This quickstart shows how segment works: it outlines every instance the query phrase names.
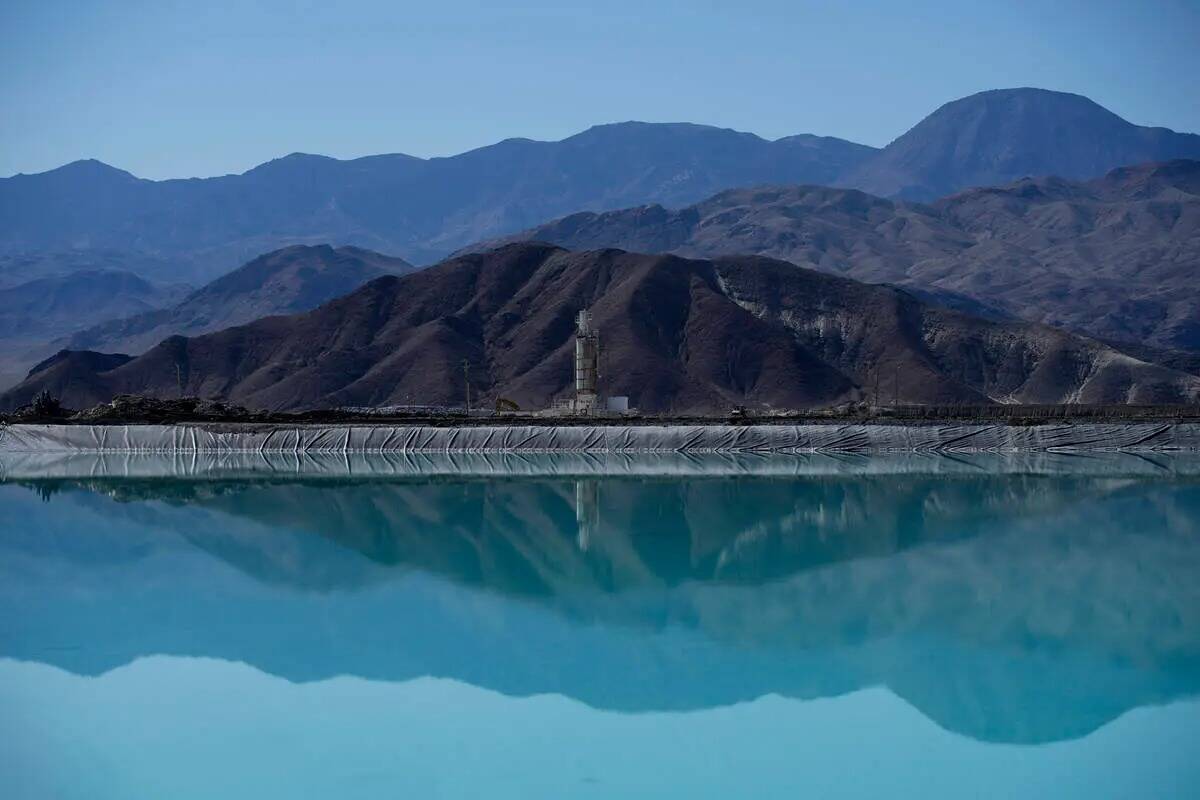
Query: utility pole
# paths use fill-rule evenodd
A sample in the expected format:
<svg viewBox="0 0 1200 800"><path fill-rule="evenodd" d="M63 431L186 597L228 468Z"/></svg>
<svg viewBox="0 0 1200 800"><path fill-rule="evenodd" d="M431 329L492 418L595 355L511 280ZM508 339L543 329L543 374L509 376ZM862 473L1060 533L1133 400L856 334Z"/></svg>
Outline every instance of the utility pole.
<svg viewBox="0 0 1200 800"><path fill-rule="evenodd" d="M464 358L462 364L464 378L466 401L466 409L468 416L471 411L469 372L470 365L468 359Z"/></svg>

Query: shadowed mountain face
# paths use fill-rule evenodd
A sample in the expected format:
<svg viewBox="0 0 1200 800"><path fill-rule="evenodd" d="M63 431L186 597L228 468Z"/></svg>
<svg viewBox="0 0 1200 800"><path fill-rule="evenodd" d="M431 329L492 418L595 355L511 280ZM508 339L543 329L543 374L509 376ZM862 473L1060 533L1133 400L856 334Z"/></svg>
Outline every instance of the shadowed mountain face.
<svg viewBox="0 0 1200 800"><path fill-rule="evenodd" d="M891 282L940 303L985 316L1016 317L1077 330L1104 339L1175 350L1200 350L1200 284L1195 273L1200 262L1200 161L1177 161L1118 169L1095 181L1075 182L1054 178L1027 179L999 187L970 190L927 206L889 200L855 191L808 186L732 190L678 211L649 206L597 214L581 212L500 241L541 240L574 249L610 247L702 257L754 253L869 282Z"/></svg>
<svg viewBox="0 0 1200 800"><path fill-rule="evenodd" d="M83 674L100 674L146 654L190 655L241 661L297 682L347 674L380 681L442 675L513 695L560 693L600 708L630 711L709 708L774 693L801 698L826 697L884 684L944 727L982 740L1033 743L1080 737L1136 706L1165 702L1200 692L1200 636L1197 625L1197 484L1191 479L978 473L955 475L851 475L801 479L333 479L32 481L28 488L0 484L0 607L11 622L0 633L0 656L45 662Z"/></svg>
<svg viewBox="0 0 1200 800"><path fill-rule="evenodd" d="M130 362L100 373L66 357L0 397L0 407L18 407L44 388L79 408L125 393L222 397L250 406L280 409L340 406L462 402L461 363L468 360L475 397L509 397L525 407L542 407L569 390L572 373L574 314L590 307L604 346L603 388L648 411L721 412L736 404L782 409L824 406L877 393L908 402L1178 402L1200 394L1200 378L1135 360L1099 343L1040 326L988 321L925 304L898 289L863 284L755 256L704 261L610 250L573 253L549 245L521 244L455 259L407 276L382 278L306 314L273 318L195 338L171 338Z"/></svg>
<svg viewBox="0 0 1200 800"><path fill-rule="evenodd" d="M262 165L242 174L207 179L147 181L95 161L77 162L47 173L0 179L0 253L106 248L175 256L180 274L217 275L261 253L289 244L319 243L350 244L401 255L424 264L471 242L520 229L548 218L584 208L615 208L642 202L685 204L727 187L776 181L828 182L872 152L871 148L827 137L797 136L770 142L753 135L699 125L627 123L599 126L556 143L514 139L452 157L425 160L404 155L380 155L348 161L298 153Z"/></svg>
<svg viewBox="0 0 1200 800"><path fill-rule="evenodd" d="M1052 175L1070 179L1093 178L1119 166L1183 158L1200 159L1200 136L1132 124L1083 96L1059 92L1025 88L988 91L947 103L874 156L842 176L838 183L883 196L928 200L966 188L1004 183L1023 177Z"/></svg>
<svg viewBox="0 0 1200 800"><path fill-rule="evenodd" d="M857 187L880 195L929 199L973 186L1003 183L1033 174L1089 179L1121 165L1178 158L1200 158L1200 137L1130 124L1081 96L1031 89L979 93L944 106L882 151L834 138L800 135L769 142L751 134L699 125L632 122L598 126L556 143L514 139L447 158L421 159L403 155L381 155L347 161L297 153L259 166L243 174L204 179L147 181L95 161L74 162L51 172L0 179L0 255L21 254L48 270L73 251L109 250L128 253L129 269L151 268L169 258L169 280L206 281L260 254L289 244L348 244L396 254L418 264L431 263L470 243L509 234L555 217L584 210L600 211L650 203L679 208L726 189L756 185L803 183Z"/></svg>

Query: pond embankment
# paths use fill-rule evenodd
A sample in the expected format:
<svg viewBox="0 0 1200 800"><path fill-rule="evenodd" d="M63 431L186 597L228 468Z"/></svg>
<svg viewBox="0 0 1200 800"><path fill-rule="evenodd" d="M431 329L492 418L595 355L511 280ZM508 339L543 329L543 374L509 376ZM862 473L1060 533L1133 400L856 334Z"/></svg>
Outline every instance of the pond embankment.
<svg viewBox="0 0 1200 800"><path fill-rule="evenodd" d="M1200 422L1128 422L1025 425L948 423L928 424L784 424L756 425L698 424L628 425L485 425L459 426L331 424L307 425L196 423L160 425L13 424L0 428L0 453L68 452L183 453L259 452L296 453L472 453L604 452L629 453L780 452L847 452L1200 451Z"/></svg>

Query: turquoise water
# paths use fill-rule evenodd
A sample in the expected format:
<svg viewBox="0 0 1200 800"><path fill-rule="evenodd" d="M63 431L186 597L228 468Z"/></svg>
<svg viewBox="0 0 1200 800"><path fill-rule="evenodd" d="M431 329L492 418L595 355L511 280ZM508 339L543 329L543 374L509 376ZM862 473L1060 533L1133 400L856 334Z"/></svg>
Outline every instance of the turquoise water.
<svg viewBox="0 0 1200 800"><path fill-rule="evenodd" d="M476 797L1196 797L1200 784L1200 465L1195 460L1112 456L1073 459L718 459L586 464L573 460L167 465L106 462L10 466L0 489L0 794L4 798Z"/></svg>

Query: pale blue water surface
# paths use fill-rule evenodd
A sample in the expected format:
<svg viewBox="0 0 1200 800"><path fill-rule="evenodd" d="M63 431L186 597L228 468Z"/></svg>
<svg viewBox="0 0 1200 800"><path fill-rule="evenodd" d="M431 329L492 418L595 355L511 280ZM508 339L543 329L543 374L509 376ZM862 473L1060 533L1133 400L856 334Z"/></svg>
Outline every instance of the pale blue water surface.
<svg viewBox="0 0 1200 800"><path fill-rule="evenodd" d="M154 460L86 457L2 464L0 489L0 798L503 798L918 797L1187 798L1200 796L1200 466L1194 457L1108 456L560 458Z"/></svg>

